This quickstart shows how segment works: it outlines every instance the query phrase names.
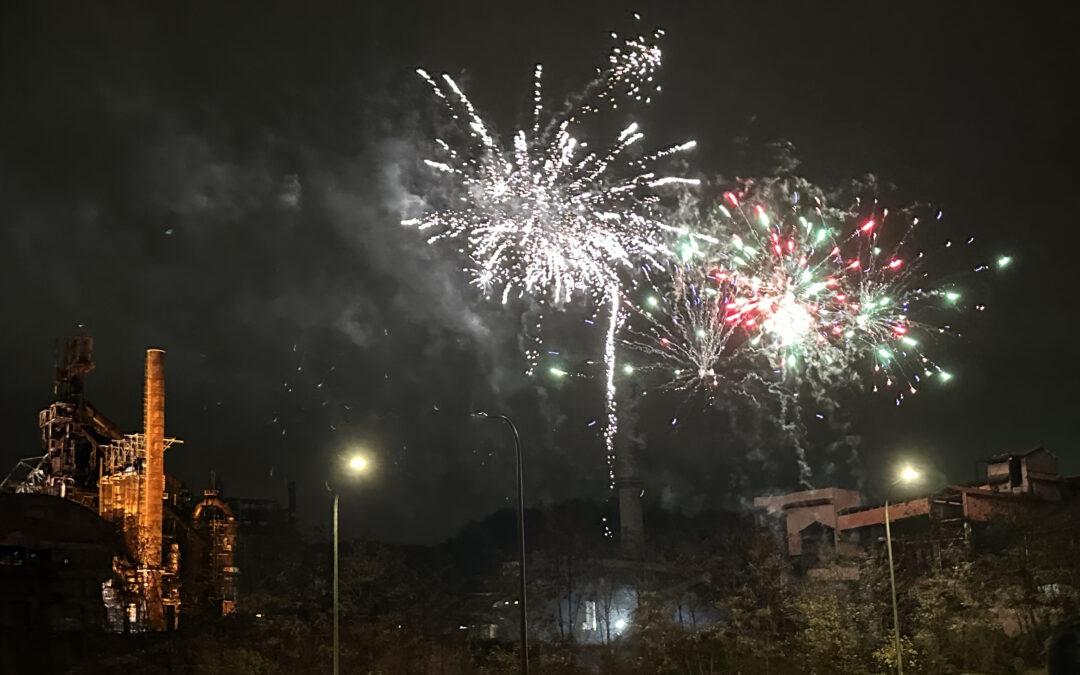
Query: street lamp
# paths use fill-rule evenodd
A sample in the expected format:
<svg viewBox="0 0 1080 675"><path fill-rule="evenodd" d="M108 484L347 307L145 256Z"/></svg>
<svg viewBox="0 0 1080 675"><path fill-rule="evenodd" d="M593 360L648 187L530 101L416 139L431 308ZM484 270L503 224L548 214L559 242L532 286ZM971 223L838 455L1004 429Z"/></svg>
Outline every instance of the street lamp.
<svg viewBox="0 0 1080 675"><path fill-rule="evenodd" d="M333 537L333 578L332 585L333 607L333 675L339 675L339 655L340 649L339 630L339 490L333 489L332 523ZM358 476L368 470L370 463L366 457L360 454L353 454L344 461L344 473L351 476Z"/></svg>
<svg viewBox="0 0 1080 675"><path fill-rule="evenodd" d="M526 560L523 493L523 475L524 471L520 438L517 428L510 418L504 415L492 415L482 411L473 412L473 416L504 422L512 432L515 443L517 498L517 512L519 543L519 578L520 612L521 670L523 675L529 675L528 651L526 587Z"/></svg>
<svg viewBox="0 0 1080 675"><path fill-rule="evenodd" d="M899 621L891 534L889 510L889 493L887 489L884 507L884 515L890 578L891 597L894 626L894 636L897 664L897 675L903 675L901 637ZM889 489L901 484L907 485L918 482L922 477L922 473L917 469L909 464L902 467L896 479L889 485Z"/></svg>

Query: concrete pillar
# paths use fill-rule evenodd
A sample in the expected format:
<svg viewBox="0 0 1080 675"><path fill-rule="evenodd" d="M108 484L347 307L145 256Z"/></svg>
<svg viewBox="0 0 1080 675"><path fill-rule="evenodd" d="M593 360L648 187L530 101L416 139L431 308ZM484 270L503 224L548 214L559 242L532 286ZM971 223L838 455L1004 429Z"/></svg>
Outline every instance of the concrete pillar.
<svg viewBox="0 0 1080 675"><path fill-rule="evenodd" d="M643 485L638 476L635 458L637 425L636 421L638 390L636 383L625 383L619 400L620 420L620 428L616 438L615 485L618 492L619 508L619 541L622 554L628 557L637 557L641 552L644 542L644 533L641 497Z"/></svg>

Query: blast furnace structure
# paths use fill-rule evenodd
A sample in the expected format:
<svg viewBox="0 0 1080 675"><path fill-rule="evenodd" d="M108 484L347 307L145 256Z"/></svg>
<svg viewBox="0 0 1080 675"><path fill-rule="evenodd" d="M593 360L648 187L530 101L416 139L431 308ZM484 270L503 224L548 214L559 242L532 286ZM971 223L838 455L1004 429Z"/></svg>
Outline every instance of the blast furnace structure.
<svg viewBox="0 0 1080 675"><path fill-rule="evenodd" d="M85 398L85 379L94 369L92 337L79 335L66 341L58 355L53 402L40 412L39 420L44 456L23 459L0 486L8 491L43 494L75 502L93 511L120 535L110 575L101 585L105 629L117 632L163 631L178 628L181 611L181 553L195 557L184 562L202 569L191 577L205 580L206 587L191 595L208 600L212 610L226 615L235 610L238 571L232 562L237 533L236 517L213 489L193 508L179 481L165 475L165 453L182 441L165 436L165 351L154 347L145 351L143 426L141 433L125 433Z"/></svg>

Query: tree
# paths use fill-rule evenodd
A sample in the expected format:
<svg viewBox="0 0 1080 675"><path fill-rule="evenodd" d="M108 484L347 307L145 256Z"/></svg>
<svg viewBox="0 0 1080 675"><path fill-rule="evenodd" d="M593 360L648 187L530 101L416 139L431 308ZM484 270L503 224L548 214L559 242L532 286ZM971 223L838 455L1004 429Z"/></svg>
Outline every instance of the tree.
<svg viewBox="0 0 1080 675"><path fill-rule="evenodd" d="M756 664L760 672L773 673L791 672L793 667L788 658L790 643L796 626L793 599L795 590L791 566L785 551L768 531L756 531L753 536L744 557L724 560L711 576L719 589L718 606L725 617L716 631L725 653L726 666L732 670L745 670Z"/></svg>
<svg viewBox="0 0 1080 675"><path fill-rule="evenodd" d="M864 672L868 654L862 643L862 635L859 629L860 609L852 600L850 591L842 584L823 581L807 580L800 586L794 599L794 607L798 615L799 631L794 642L803 658L804 666L809 673L851 673Z"/></svg>
<svg viewBox="0 0 1080 675"><path fill-rule="evenodd" d="M912 644L921 657L921 668L927 672L970 669L984 671L1007 665L1003 648L1009 641L993 611L992 597L976 570L974 563L964 558L959 551L952 550L942 553L941 564L911 584L908 595L914 602L910 632Z"/></svg>

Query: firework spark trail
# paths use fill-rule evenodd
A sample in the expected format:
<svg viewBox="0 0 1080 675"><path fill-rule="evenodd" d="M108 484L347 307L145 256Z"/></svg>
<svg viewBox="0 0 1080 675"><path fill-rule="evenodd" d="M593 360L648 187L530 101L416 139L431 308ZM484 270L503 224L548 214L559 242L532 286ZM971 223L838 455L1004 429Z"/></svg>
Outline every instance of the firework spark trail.
<svg viewBox="0 0 1080 675"><path fill-rule="evenodd" d="M636 122L623 127L612 142L595 150L577 136L587 133L584 123L624 103L648 103L661 87L654 81L663 59L656 41L664 32L657 29L650 38L634 36L612 48L607 64L579 95L571 97L564 110L545 119L542 82L543 68L538 64L533 74L532 111L530 127L513 132L510 147L504 146L457 83L448 74L436 79L422 69L416 70L450 111L463 140L459 144L436 138L442 156L424 161L428 167L451 178L461 191L461 202L402 222L428 234L427 243L454 243L467 260L466 271L486 296L499 295L501 301L528 296L557 307L579 298L612 305L605 346L607 424L603 436L611 478L613 482L614 439L617 426L614 370L617 332L621 323L619 303L624 283L630 283L639 264L660 266L670 253L664 246L669 228L656 217L657 189L697 185L698 180L658 174L655 165L664 159L694 149L693 140L635 155L645 136ZM534 374L542 348L541 327L536 325L535 348L526 349L527 374Z"/></svg>
<svg viewBox="0 0 1080 675"><path fill-rule="evenodd" d="M615 480L614 466L615 454L615 438L618 428L615 376L616 360L616 338L621 321L620 296L620 287L614 284L608 290L610 303L609 310L609 317L604 350L604 360L606 368L605 397L607 421L604 431L604 443L609 475L609 485L613 485Z"/></svg>

